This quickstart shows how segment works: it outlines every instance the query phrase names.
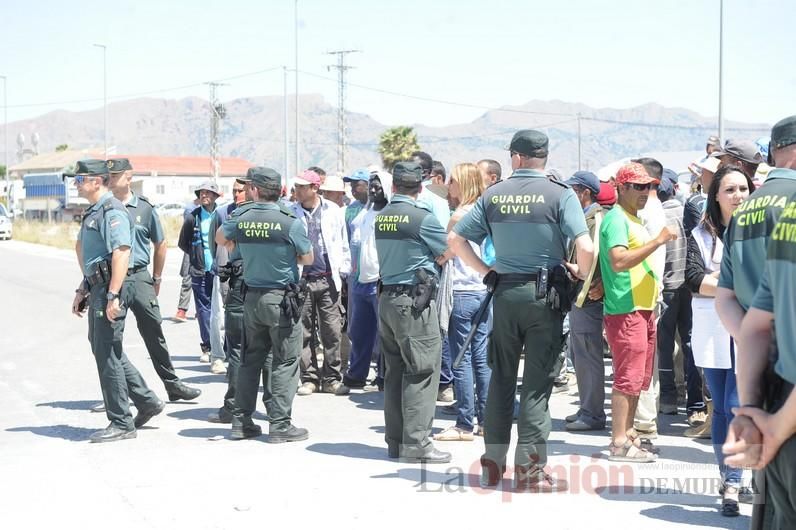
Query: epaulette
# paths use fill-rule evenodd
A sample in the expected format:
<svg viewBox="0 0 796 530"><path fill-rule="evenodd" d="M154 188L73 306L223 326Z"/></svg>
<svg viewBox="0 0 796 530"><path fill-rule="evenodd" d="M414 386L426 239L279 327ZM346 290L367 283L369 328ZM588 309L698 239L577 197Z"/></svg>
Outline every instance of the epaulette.
<svg viewBox="0 0 796 530"><path fill-rule="evenodd" d="M565 182L554 179L548 179L548 181L556 184L566 189L571 189L571 186L569 185Z"/></svg>
<svg viewBox="0 0 796 530"><path fill-rule="evenodd" d="M146 197L142 195L137 195L138 199L149 205L150 207L154 208L154 206L152 202Z"/></svg>
<svg viewBox="0 0 796 530"><path fill-rule="evenodd" d="M280 212L287 216L291 218L296 218L294 211L281 203L282 202L277 202Z"/></svg>

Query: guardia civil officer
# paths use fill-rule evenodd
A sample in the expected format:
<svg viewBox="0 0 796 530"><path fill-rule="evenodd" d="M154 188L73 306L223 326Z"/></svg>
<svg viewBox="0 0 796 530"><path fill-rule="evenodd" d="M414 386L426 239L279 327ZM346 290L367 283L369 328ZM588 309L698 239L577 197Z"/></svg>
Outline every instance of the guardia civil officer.
<svg viewBox="0 0 796 530"><path fill-rule="evenodd" d="M255 409L261 371L270 358L271 364L269 417L270 425L268 441L274 443L306 440L309 432L291 424L292 403L297 389L299 374L299 358L303 341L298 283L298 266L313 263L312 247L301 222L277 204L281 189L281 176L275 170L258 166L247 172L248 186L253 202L238 207L216 232L216 243L227 246L231 253L238 249L243 260L244 304L244 342L235 391L231 438L240 439L260 436L263 430L251 420Z"/></svg>
<svg viewBox="0 0 796 530"><path fill-rule="evenodd" d="M108 427L91 435L91 442L110 442L136 437L136 429L164 410L165 405L147 386L141 375L124 354L122 343L126 312L133 302L134 294L132 279L128 274L131 253L134 248L134 227L127 209L108 190L109 173L105 161L92 159L79 161L73 174L79 195L88 200L90 206L84 214L76 246L76 253L84 278L77 290L72 306L73 314L82 317L87 308L90 342L97 366L107 416L110 422ZM129 409L128 395L139 412L134 420Z"/></svg>
<svg viewBox="0 0 796 530"><path fill-rule="evenodd" d="M172 364L162 328L162 319L159 307L158 297L166 255L167 245L158 214L147 198L133 193L131 189L132 175L132 166L127 158L109 159L106 164L110 173L109 187L115 198L125 205L134 224L135 243L131 256L131 266L127 274L132 282L133 298L129 308L135 316L138 329L143 339L156 372L164 384L170 401L195 399L201 394L201 390L187 386L178 377ZM150 261L153 261L153 271L151 276L148 268ZM150 241L154 246L154 261L150 245Z"/></svg>
<svg viewBox="0 0 796 530"><path fill-rule="evenodd" d="M429 438L436 404L441 362L441 340L436 304L434 299L438 275L435 263L446 251L445 231L425 203L417 202L423 176L421 165L414 162L398 162L393 169L393 197L389 205L379 212L375 221L375 238L380 272L381 290L378 308L380 345L386 369L384 387L385 438L390 458L401 458L409 462L446 463L450 461L451 454L436 449Z"/></svg>
<svg viewBox="0 0 796 530"><path fill-rule="evenodd" d="M525 350L524 370L518 421L518 442L515 454L515 488L536 491L560 491L568 488L566 481L555 479L544 471L547 458L546 443L551 427L548 405L562 344L563 306L559 303L565 296L557 274L568 252L568 242L575 242L578 266L567 264L571 273L579 276L590 269L593 256L593 246L581 207L575 193L565 184L546 178L544 171L548 154L548 137L536 130L520 130L513 136L509 147L513 172L511 177L489 187L472 209L450 232L448 242L454 252L469 266L485 275L491 270L474 253L466 239L479 244L490 234L495 245L497 279L493 303L493 329L489 344L489 358L492 371L486 408L485 431L485 453L481 458L482 472L481 481L484 486L496 486L504 472L510 440L513 406L520 355Z"/></svg>

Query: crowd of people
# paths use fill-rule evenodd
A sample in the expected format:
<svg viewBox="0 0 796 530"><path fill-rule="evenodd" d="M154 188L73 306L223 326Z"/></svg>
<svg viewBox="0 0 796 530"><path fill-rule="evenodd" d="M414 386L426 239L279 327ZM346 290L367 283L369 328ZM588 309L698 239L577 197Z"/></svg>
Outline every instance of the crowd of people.
<svg viewBox="0 0 796 530"><path fill-rule="evenodd" d="M693 186L683 191L677 174L652 158L636 158L603 177L581 170L566 178L548 166L549 139L536 130L519 130L510 142L511 172L507 178L496 160L457 163L449 169L421 150L390 168L362 168L342 177L312 166L296 177L288 194L275 170L256 166L234 184L232 203L216 208L220 191L212 180L200 186L179 236L184 278L176 319L184 320L192 291L200 334L200 358L216 374L227 374L228 387L223 403L208 421L230 424L233 440L260 436L263 429L252 420L261 381L271 443L306 440L310 432L293 424L292 399L320 392L343 396L355 391L384 391L385 440L389 457L424 463L448 463L452 456L433 442L472 442L483 436L481 486L496 487L505 471L513 420L518 421L513 487L533 491L566 491L567 481L548 473L546 443L551 427L548 399L576 380L580 408L564 420L568 431L601 431L611 424L607 460L641 464L657 461L658 416L684 413L689 426L683 436L711 439L721 479L721 515L736 516L748 486L742 482L742 468L758 469L752 485L768 502L754 508L756 521L767 518L772 528L796 528L796 505L790 492L796 448L796 400L791 391L796 378L796 337L791 321L796 310L796 115L775 124L768 145L742 140L709 137L704 156L692 164ZM156 211L130 191L128 160L81 161L75 171L79 192L91 202L76 249L85 278L77 290L72 312L82 316L88 298L90 335L110 425L91 438L96 442L129 438L164 407L123 353L121 342L126 307L131 309L170 399L194 399L200 394L175 377L161 329L157 298L165 248ZM456 419L453 426L431 435L437 401ZM606 409L606 381L611 381L610 410ZM138 411L134 419L129 411L128 393Z"/></svg>

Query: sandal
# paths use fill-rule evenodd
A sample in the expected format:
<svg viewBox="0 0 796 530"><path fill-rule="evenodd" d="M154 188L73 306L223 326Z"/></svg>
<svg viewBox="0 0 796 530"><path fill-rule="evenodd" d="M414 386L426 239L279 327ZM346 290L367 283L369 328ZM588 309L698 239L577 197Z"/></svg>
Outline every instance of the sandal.
<svg viewBox="0 0 796 530"><path fill-rule="evenodd" d="M728 517L734 517L740 515L739 506L739 488L732 486L725 486L724 488L721 509L721 515Z"/></svg>
<svg viewBox="0 0 796 530"><path fill-rule="evenodd" d="M630 438L623 445L618 446L611 442L609 449L609 453L608 460L616 462L630 462L647 463L656 461L657 455L650 452L635 445Z"/></svg>
<svg viewBox="0 0 796 530"><path fill-rule="evenodd" d="M646 437L640 437L639 432L634 429L630 429L626 434L629 440L637 447L650 453L657 455L660 453L660 448L654 445L650 439Z"/></svg>

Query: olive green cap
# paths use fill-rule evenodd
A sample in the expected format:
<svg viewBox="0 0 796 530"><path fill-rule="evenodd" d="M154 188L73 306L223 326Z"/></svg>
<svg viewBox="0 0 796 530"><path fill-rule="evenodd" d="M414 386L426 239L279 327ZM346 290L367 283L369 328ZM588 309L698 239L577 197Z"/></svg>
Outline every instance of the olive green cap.
<svg viewBox="0 0 796 530"><path fill-rule="evenodd" d="M282 182L282 178L280 174L273 169L267 167L257 166L248 169L246 177L240 180L245 182L249 182L256 186L269 189L281 190Z"/></svg>
<svg viewBox="0 0 796 530"><path fill-rule="evenodd" d="M415 162L407 161L395 163L392 173L394 183L411 184L416 184L422 182L423 178L423 171L421 166Z"/></svg>
<svg viewBox="0 0 796 530"><path fill-rule="evenodd" d="M515 133L508 148L510 151L534 158L544 158L548 156L548 152L549 140L546 134L536 130L527 129L529 130L521 130Z"/></svg>
<svg viewBox="0 0 796 530"><path fill-rule="evenodd" d="M133 169L128 158L115 158L107 160L106 164L109 172L112 173L119 173L127 171Z"/></svg>
<svg viewBox="0 0 796 530"><path fill-rule="evenodd" d="M771 143L774 148L781 148L796 143L796 114L783 119L778 122L772 127L771 136Z"/></svg>
<svg viewBox="0 0 796 530"><path fill-rule="evenodd" d="M108 168L104 160L94 159L77 160L73 171L64 172L65 176L85 175L100 176L108 175Z"/></svg>

